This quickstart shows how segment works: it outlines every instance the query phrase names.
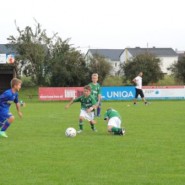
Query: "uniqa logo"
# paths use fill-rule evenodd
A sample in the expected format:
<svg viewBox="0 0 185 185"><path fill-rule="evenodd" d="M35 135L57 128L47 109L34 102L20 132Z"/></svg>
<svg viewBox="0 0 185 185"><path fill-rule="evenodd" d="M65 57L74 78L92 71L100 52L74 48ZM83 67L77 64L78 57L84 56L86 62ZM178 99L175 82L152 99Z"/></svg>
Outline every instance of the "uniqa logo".
<svg viewBox="0 0 185 185"><path fill-rule="evenodd" d="M129 91L110 91L112 92L107 92L107 97L109 98L116 97L120 98L121 97L125 98L126 97L134 97L132 91L128 92Z"/></svg>

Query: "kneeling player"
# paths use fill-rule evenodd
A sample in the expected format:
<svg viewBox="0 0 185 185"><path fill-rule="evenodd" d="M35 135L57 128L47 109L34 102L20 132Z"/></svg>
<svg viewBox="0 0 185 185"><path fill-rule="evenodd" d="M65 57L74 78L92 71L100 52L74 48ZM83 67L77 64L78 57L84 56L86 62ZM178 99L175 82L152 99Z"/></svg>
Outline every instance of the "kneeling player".
<svg viewBox="0 0 185 185"><path fill-rule="evenodd" d="M104 116L104 121L105 119L108 123L108 127L107 125L108 132L113 133L115 135L123 135L125 134L125 130L122 128L121 127L121 117L119 113L114 109L111 108L107 109L107 110Z"/></svg>

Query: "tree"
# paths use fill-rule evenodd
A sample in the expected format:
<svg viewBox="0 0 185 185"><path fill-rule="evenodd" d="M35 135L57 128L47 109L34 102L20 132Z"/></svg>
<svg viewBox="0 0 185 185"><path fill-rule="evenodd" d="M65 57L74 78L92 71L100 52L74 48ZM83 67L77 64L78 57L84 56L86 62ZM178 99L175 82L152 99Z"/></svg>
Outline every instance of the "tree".
<svg viewBox="0 0 185 185"><path fill-rule="evenodd" d="M88 66L91 74L94 73L98 73L99 77L99 82L102 83L106 77L106 76L110 74L110 72L111 68L112 68L110 63L103 57L97 54L96 54L92 57L94 58L89 58L89 62Z"/></svg>
<svg viewBox="0 0 185 185"><path fill-rule="evenodd" d="M35 20L36 24L34 32L33 30L30 26L26 26L25 29L21 30L15 23L16 27L17 30L19 34L18 37L16 37L12 35L8 38L7 38L16 50L18 54L16 57L16 63L15 63L19 76L21 71L22 72L27 76L31 76L33 81L37 84L42 84L45 78L44 74L44 70L45 66L44 63L48 53L48 47L51 43L52 39L47 36L46 31L41 29L41 25Z"/></svg>
<svg viewBox="0 0 185 185"><path fill-rule="evenodd" d="M146 53L137 56L131 60L129 60L123 64L122 68L124 73L124 79L125 83L127 81L131 82L134 77L138 75L141 70L144 74L143 83L143 85L147 85L150 83L155 83L159 81L159 80L163 78L163 74L160 67L160 59L159 59L152 55L148 53Z"/></svg>
<svg viewBox="0 0 185 185"><path fill-rule="evenodd" d="M170 68L170 69L174 75L176 79L182 81L184 84L185 82L185 56L184 56L178 60L178 62L173 64Z"/></svg>
<svg viewBox="0 0 185 185"><path fill-rule="evenodd" d="M63 40L59 37L58 37L56 42L53 46L53 48L51 52L52 58L51 56L50 67L51 82L50 85L53 86L82 86L86 85L89 80L87 80L89 75L89 71L87 67L85 62L84 57L81 53L73 48L69 45L69 39L62 41Z"/></svg>

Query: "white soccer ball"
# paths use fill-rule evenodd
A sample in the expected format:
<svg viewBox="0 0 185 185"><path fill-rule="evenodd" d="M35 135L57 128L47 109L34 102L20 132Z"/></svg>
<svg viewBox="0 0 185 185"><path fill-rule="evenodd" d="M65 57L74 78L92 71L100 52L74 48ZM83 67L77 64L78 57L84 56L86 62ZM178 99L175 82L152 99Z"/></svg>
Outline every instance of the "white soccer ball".
<svg viewBox="0 0 185 185"><path fill-rule="evenodd" d="M76 131L74 128L70 127L66 129L65 134L67 137L75 137L77 132Z"/></svg>

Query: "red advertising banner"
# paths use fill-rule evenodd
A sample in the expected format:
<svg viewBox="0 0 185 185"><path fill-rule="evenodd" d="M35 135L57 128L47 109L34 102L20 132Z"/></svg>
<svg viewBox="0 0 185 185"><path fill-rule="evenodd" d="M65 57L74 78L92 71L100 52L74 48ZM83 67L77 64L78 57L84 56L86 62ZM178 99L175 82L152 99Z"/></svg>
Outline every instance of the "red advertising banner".
<svg viewBox="0 0 185 185"><path fill-rule="evenodd" d="M39 90L39 100L43 101L47 101L64 100L71 100L71 98L75 98L81 96L83 93L83 87L40 87Z"/></svg>

